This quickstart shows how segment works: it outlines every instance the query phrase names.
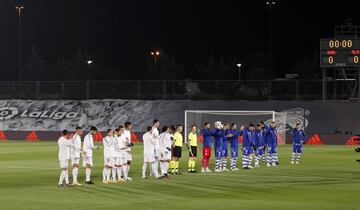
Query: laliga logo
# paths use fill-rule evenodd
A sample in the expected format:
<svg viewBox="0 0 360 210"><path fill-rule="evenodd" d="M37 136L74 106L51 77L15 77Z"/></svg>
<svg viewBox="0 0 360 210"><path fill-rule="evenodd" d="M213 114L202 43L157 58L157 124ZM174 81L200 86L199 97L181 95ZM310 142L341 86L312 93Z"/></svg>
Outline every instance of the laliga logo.
<svg viewBox="0 0 360 210"><path fill-rule="evenodd" d="M0 120L7 120L12 118L18 114L19 112L20 111L16 108L12 107L2 107L4 108L0 108Z"/></svg>
<svg viewBox="0 0 360 210"><path fill-rule="evenodd" d="M20 115L20 117L25 118L27 117L32 118L51 118L55 120L58 120L64 118L74 118L79 114L76 112L65 112L51 111L53 112L45 111L34 111L24 110ZM7 120L12 118L19 114L20 112L18 108L10 107L2 107L4 108L0 108L0 120Z"/></svg>

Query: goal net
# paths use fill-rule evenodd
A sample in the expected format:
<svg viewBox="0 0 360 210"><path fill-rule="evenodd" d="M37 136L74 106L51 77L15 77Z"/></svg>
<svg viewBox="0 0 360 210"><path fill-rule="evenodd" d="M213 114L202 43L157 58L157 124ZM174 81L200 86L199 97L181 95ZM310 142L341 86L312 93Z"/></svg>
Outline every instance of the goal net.
<svg viewBox="0 0 360 210"><path fill-rule="evenodd" d="M239 129L241 125L247 126L249 123L253 123L255 125L261 121L263 121L266 125L273 121L275 122L278 133L278 144L285 144L285 140L286 136L285 134L286 124L286 114L281 113L277 113L274 111L240 111L218 110L185 110L184 120L185 118L184 127L184 132L185 136L187 136L191 126L195 124L200 132L205 122L209 122L213 126L214 122L220 121L224 124L229 123L236 123Z"/></svg>

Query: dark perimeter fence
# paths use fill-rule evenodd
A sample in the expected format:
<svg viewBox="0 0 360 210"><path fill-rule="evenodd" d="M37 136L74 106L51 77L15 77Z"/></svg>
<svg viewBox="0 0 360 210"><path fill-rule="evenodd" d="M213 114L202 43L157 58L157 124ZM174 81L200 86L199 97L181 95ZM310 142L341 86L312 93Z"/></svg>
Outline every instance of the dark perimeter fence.
<svg viewBox="0 0 360 210"><path fill-rule="evenodd" d="M154 100L185 100L189 99L194 100L266 100L322 100L322 80L274 80L232 81L180 80L150 80L136 81L118 80L116 81L24 81L0 82L0 99L55 100L74 100L97 99L131 99Z"/></svg>

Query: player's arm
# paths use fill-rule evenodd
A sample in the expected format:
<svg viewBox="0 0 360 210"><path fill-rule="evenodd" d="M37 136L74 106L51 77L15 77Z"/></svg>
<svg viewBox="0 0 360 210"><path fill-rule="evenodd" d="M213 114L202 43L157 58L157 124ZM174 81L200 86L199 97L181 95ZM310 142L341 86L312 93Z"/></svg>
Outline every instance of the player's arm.
<svg viewBox="0 0 360 210"><path fill-rule="evenodd" d="M304 143L306 138L306 135L304 131L302 133L303 138L301 142Z"/></svg>
<svg viewBox="0 0 360 210"><path fill-rule="evenodd" d="M98 149L98 146L95 146L92 139L90 138L88 138L88 143L89 143L87 147L89 148L87 149L94 150Z"/></svg>

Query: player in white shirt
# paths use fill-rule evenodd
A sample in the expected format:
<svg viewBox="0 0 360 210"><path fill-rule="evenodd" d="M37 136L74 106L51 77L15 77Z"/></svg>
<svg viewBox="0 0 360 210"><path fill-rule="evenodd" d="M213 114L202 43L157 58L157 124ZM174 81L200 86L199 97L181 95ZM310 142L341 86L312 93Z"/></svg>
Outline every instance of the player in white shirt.
<svg viewBox="0 0 360 210"><path fill-rule="evenodd" d="M152 136L152 127L150 126L147 127L147 132L142 136L143 140L144 148L144 160L142 170L142 177L143 179L147 179L146 174L146 169L148 162L150 165L150 170L152 170L155 177L156 178L158 178L158 171L154 169L156 169L155 163L156 165L155 158L154 150L155 148L155 140Z"/></svg>
<svg viewBox="0 0 360 210"><path fill-rule="evenodd" d="M91 181L91 169L93 165L93 150L99 149L98 148L98 147L94 145L93 139L93 135L96 135L98 131L97 132L97 128L93 126L93 127L90 128L90 132L84 137L83 150L83 156L84 154L83 162L83 166L86 167L86 171L85 169L86 174L86 178L85 183L88 184L93 184L95 183Z"/></svg>
<svg viewBox="0 0 360 210"><path fill-rule="evenodd" d="M128 145L132 145L131 140L131 135L132 123L130 122L125 122L124 127L125 127L124 134L123 134L126 140ZM132 158L131 147L128 147L127 152L126 150L127 158L126 156L127 162L127 174L129 174L130 164L131 166ZM128 177L129 180L132 180L130 179L132 178Z"/></svg>
<svg viewBox="0 0 360 210"><path fill-rule="evenodd" d="M159 133L160 121L156 119L154 119L153 122L152 131L151 129L151 134L155 142L155 146L154 150L155 160L156 164L153 165L156 167L155 169L150 171L151 172L150 176L154 175L153 172L154 170L158 171L159 161L160 154L160 150Z"/></svg>
<svg viewBox="0 0 360 210"><path fill-rule="evenodd" d="M171 154L173 139L173 134L175 130L175 127L172 125L166 129L166 131L161 134L160 134L159 138L160 146L160 161L161 177L164 178L162 177L168 178L168 174L167 173L169 169L169 164L171 160ZM164 132L165 128L165 126L163 129Z"/></svg>
<svg viewBox="0 0 360 210"><path fill-rule="evenodd" d="M74 148L70 148L71 164L73 168L72 170L73 180L73 185L76 186L81 186L77 179L79 167L80 160L81 146L81 137L83 133L83 131L81 127L76 127L76 131L72 138L72 144L76 147Z"/></svg>
<svg viewBox="0 0 360 210"><path fill-rule="evenodd" d="M115 165L117 177L117 182L123 182L126 180L122 178L122 171L124 171L124 175L126 175L127 170L127 166L126 153L127 148L125 144L125 140L126 141L123 134L124 132L124 127L122 126L118 127L120 128L115 129L114 139L115 157Z"/></svg>
<svg viewBox="0 0 360 210"><path fill-rule="evenodd" d="M103 139L104 153L104 160L103 179L103 184L112 183L112 181L110 178L112 170L112 169L114 166L115 149L114 144L113 132L111 128L106 131L106 135Z"/></svg>
<svg viewBox="0 0 360 210"><path fill-rule="evenodd" d="M128 143L128 141L125 135L125 130L124 126L119 126L120 131L119 132L120 135L119 142L121 154L122 166L122 176L125 181L129 181L133 180L128 176L128 169L129 169L127 164L128 162L127 157L128 159L129 145L132 143Z"/></svg>
<svg viewBox="0 0 360 210"><path fill-rule="evenodd" d="M61 172L58 184L59 186L71 186L69 185L68 172L68 165L70 157L70 148L74 148L76 147L72 144L71 140L68 139L68 132L67 130L63 130L62 132L62 136L58 139L58 143L59 151L58 155L61 171ZM64 184L65 181L65 185Z"/></svg>

